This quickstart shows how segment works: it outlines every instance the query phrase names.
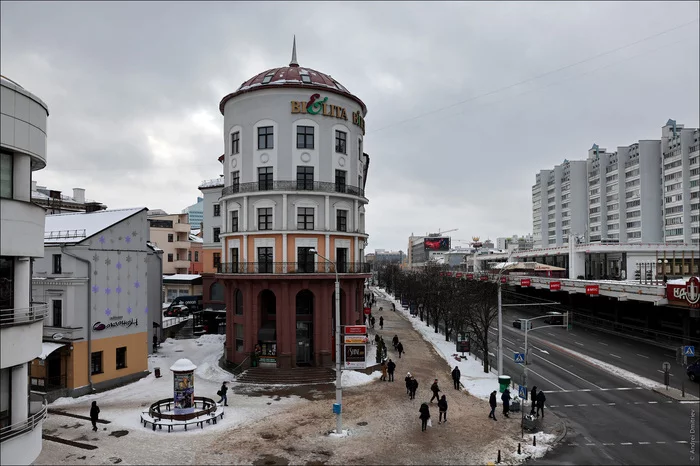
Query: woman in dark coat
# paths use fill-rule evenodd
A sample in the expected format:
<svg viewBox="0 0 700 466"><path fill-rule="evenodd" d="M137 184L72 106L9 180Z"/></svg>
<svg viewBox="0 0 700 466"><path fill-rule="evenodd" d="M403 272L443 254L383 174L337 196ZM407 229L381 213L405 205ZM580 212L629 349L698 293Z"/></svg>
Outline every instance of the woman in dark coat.
<svg viewBox="0 0 700 466"><path fill-rule="evenodd" d="M401 342L399 342L397 346L397 350L399 355L399 358L401 358L401 354L405 351L404 350L403 346Z"/></svg>
<svg viewBox="0 0 700 466"><path fill-rule="evenodd" d="M536 413L538 418L540 412L542 413L542 417L544 417L544 405L546 400L546 396L542 390L541 389L538 393L536 400L537 404L537 408Z"/></svg>
<svg viewBox="0 0 700 466"><path fill-rule="evenodd" d="M489 402L491 410L490 411L489 418L492 418L493 420L497 420L495 417L495 410L497 406L496 392L495 390L491 393L490 397Z"/></svg>
<svg viewBox="0 0 700 466"><path fill-rule="evenodd" d="M406 377L405 378L405 382L407 393L408 394L410 395L411 382L411 376L410 372L408 372Z"/></svg>
<svg viewBox="0 0 700 466"><path fill-rule="evenodd" d="M413 375L411 378L410 393L410 399L415 399L415 395L419 384L418 383L418 382Z"/></svg>
<svg viewBox="0 0 700 466"><path fill-rule="evenodd" d="M93 427L93 431L97 431L98 429L96 424L99 417L100 409L97 405L96 401L92 401L92 403L90 411L90 417L92 424Z"/></svg>
<svg viewBox="0 0 700 466"><path fill-rule="evenodd" d="M424 402L421 406L419 410L420 415L419 418L421 419L422 431L425 431L427 427L427 423L430 418L430 413L428 404Z"/></svg>
<svg viewBox="0 0 700 466"><path fill-rule="evenodd" d="M394 335L393 339L392 340L393 345L394 349L395 351L399 342L399 339L397 335Z"/></svg>
<svg viewBox="0 0 700 466"><path fill-rule="evenodd" d="M511 399L510 391L507 387L501 397L503 404L503 414L505 417L509 417L508 412L509 414L510 397Z"/></svg>
<svg viewBox="0 0 700 466"><path fill-rule="evenodd" d="M446 397L447 396L443 395L442 396L438 402L439 414L439 424L441 424L444 417L444 422L448 421L447 420L446 417L448 405L447 404Z"/></svg>

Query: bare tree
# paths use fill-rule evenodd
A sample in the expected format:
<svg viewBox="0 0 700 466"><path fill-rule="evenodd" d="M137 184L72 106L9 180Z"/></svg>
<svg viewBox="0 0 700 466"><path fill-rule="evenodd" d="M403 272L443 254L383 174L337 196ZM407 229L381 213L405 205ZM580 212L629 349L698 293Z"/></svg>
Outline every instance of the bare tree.
<svg viewBox="0 0 700 466"><path fill-rule="evenodd" d="M480 348L483 353L484 372L489 373L489 329L498 315L497 296L497 284L489 282L470 282L469 301L470 305L465 316L466 324L472 329L476 345Z"/></svg>

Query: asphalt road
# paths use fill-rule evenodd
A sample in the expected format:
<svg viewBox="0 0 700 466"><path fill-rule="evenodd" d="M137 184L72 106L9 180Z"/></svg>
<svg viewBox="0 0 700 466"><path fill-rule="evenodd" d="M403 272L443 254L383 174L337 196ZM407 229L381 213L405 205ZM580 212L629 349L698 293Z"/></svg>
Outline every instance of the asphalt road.
<svg viewBox="0 0 700 466"><path fill-rule="evenodd" d="M691 453L692 442L698 438L698 404L674 401L612 374L570 353L563 352L554 346L550 342L609 363L651 379L662 381L654 366L662 367L656 360L664 357L663 349L621 339L605 334L574 329L573 334L562 328L552 327L528 332L528 344L531 348L528 369L528 389L535 385L547 394L546 408L555 412L567 423L568 432L563 442L536 464L698 464L700 455ZM514 362L512 353L524 350L524 332L511 326L514 316L524 314L507 311L504 315L504 371L520 384L523 366ZM697 394L700 386L687 381L686 388ZM493 354L497 343L497 330L492 328ZM677 369L674 373L675 381L679 376ZM529 400L524 406L529 412Z"/></svg>

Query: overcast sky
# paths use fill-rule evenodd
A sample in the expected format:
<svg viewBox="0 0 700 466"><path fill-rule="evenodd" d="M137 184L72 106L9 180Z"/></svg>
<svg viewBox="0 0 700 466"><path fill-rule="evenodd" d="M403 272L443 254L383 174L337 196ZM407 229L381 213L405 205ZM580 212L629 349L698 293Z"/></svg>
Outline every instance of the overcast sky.
<svg viewBox="0 0 700 466"><path fill-rule="evenodd" d="M259 72L290 63L292 36L296 33L299 64L330 74L367 104L365 150L371 157L366 193L370 201L367 210L368 252L377 248L406 250L408 235L459 228L451 234L455 246L475 235L484 239L532 232L531 189L537 172L570 159L584 159L593 143L610 150L644 139L660 139L660 129L670 117L687 127L698 127L700 100L698 2L521 2L427 3L139 2L13 2L1 1L1 72L47 102L49 108L48 167L33 176L38 183L70 194L73 187L85 187L87 196L113 208L143 206L177 212L197 201L199 183L222 173L217 157L223 153L223 119L217 107L222 97Z"/></svg>

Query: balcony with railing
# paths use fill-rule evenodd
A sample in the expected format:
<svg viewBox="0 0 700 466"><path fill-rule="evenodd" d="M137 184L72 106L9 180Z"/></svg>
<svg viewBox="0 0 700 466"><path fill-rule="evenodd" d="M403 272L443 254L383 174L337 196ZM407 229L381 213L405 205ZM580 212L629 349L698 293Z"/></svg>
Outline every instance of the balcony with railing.
<svg viewBox="0 0 700 466"><path fill-rule="evenodd" d="M4 443L9 440L27 433L34 431L38 428L40 435L41 431L42 422L46 416L47 412L47 404L45 399L42 395L35 393L30 393L29 398L29 409L28 416L25 420L0 428L0 443ZM3 444L3 450L6 448Z"/></svg>
<svg viewBox="0 0 700 466"><path fill-rule="evenodd" d="M41 321L44 319L47 313L48 307L47 303L39 302L33 302L30 307L24 308L18 308L0 309L0 327L6 327L18 325L23 325Z"/></svg>
<svg viewBox="0 0 700 466"><path fill-rule="evenodd" d="M347 194L361 197L365 197L363 189L341 183L315 181L311 182L274 180L276 181L262 181L236 184L225 187L222 191L222 196L247 193L269 191L307 191L329 193Z"/></svg>
<svg viewBox="0 0 700 466"><path fill-rule="evenodd" d="M219 264L218 269L218 273L225 274L336 274L336 264L325 262L257 262L223 263ZM372 264L359 262L341 262L337 264L337 273L342 274L367 274L371 272L370 268Z"/></svg>

